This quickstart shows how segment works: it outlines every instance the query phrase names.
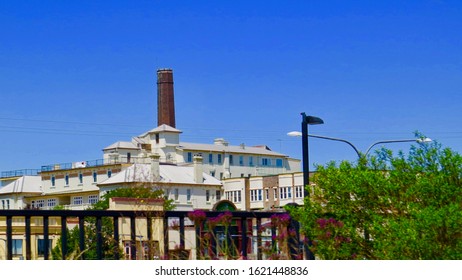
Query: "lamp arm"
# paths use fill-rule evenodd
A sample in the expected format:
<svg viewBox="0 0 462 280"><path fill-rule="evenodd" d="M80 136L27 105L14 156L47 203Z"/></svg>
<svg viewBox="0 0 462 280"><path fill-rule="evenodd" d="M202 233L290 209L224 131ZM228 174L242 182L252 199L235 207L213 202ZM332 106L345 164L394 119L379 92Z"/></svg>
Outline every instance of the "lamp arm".
<svg viewBox="0 0 462 280"><path fill-rule="evenodd" d="M310 137L323 139L335 141L343 142L349 145L354 149L358 156L358 158L361 158L361 152L350 142L346 140L338 138L329 137L317 135L309 134L308 136Z"/></svg>
<svg viewBox="0 0 462 280"><path fill-rule="evenodd" d="M370 145L368 149L366 151L364 155L366 156L375 145L386 143L390 143L405 142L415 142L418 140L414 139L404 139L402 140L389 140L379 141Z"/></svg>

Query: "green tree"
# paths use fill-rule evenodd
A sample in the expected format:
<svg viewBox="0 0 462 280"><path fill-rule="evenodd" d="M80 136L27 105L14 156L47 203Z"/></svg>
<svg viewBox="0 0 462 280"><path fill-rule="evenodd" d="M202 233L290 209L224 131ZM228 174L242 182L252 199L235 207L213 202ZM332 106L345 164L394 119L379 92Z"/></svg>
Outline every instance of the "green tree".
<svg viewBox="0 0 462 280"><path fill-rule="evenodd" d="M317 166L317 171L313 179L314 183L310 197L305 199L303 207L290 209L292 215L302 223L304 231L311 242L310 248L319 259L462 259L462 157L449 148L444 148L438 143L413 145L407 155L400 151L395 157L391 151L384 149L377 151L375 155L367 158L361 158L357 163L343 162L337 164L332 162L324 166Z"/></svg>
<svg viewBox="0 0 462 280"><path fill-rule="evenodd" d="M149 205L142 199L163 199L164 211L174 209L173 201L165 198L163 190L145 186L132 186L134 187L119 188L109 191L102 196L98 202L93 205L89 210L107 210L109 207L109 202L111 198L115 197L136 198L140 199L139 205ZM85 259L97 259L96 244L96 218L88 216L85 220L85 249L81 253L79 246L79 228L75 227L67 232L68 253L65 259L73 259L80 258L81 254L85 254ZM122 255L118 244L114 244L114 230L112 218L103 217L101 231L103 239L102 250L103 259L114 259L116 250L119 250L119 255ZM53 259L62 259L61 242L61 238L59 238L57 244L52 251L52 255Z"/></svg>

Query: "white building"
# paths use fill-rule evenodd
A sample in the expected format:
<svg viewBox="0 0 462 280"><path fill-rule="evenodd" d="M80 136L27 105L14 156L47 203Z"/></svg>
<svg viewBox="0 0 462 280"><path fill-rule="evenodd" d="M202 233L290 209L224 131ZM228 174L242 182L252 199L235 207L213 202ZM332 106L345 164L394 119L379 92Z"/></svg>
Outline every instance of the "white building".
<svg viewBox="0 0 462 280"><path fill-rule="evenodd" d="M150 186L164 190L166 198L173 200L176 210L189 211L187 210L200 209L211 210L216 202L221 201L222 187L222 182L202 171L201 157L196 156L194 160L194 166L180 166L169 164L160 164L157 156L153 156L150 164L133 164L112 177L98 184L101 195L113 189L125 187Z"/></svg>
<svg viewBox="0 0 462 280"><path fill-rule="evenodd" d="M31 196L40 195L42 194L42 184L40 176L22 176L10 182L4 186L0 188L0 209L25 209L28 203L27 197Z"/></svg>
<svg viewBox="0 0 462 280"><path fill-rule="evenodd" d="M254 147L243 144L236 146L231 145L222 138L215 139L213 144L193 143L181 142L180 137L181 131L164 124L139 136L133 137L131 142L117 142L103 149L104 153L104 160L108 162L121 160L130 162L136 160L136 158L143 158L152 153L160 154L160 162L181 165L192 165L194 155L202 155L203 159L204 171L214 177L221 180L225 178L258 176L300 171L300 161L279 153L273 151L266 146L260 146Z"/></svg>
<svg viewBox="0 0 462 280"><path fill-rule="evenodd" d="M303 173L298 172L294 173L287 173L275 175L262 176L258 176L247 178L232 178L223 180L223 184L224 198L234 203L237 209L245 211L262 210L268 211L281 208L288 204L294 204L302 205L304 197L303 186Z"/></svg>

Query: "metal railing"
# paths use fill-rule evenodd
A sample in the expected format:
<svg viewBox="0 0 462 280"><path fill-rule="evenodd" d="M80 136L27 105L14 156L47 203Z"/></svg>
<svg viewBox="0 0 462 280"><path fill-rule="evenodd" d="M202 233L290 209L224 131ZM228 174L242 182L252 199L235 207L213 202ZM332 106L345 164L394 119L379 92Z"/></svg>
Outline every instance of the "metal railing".
<svg viewBox="0 0 462 280"><path fill-rule="evenodd" d="M120 236L129 235L130 253L130 259L137 259L137 238L139 234L138 224L143 220L146 239L147 244L153 240L153 220L162 221L163 234L159 247L163 249L164 255L161 259L170 259L171 230L172 226L169 222L173 219L178 222L177 226L178 234L174 236L179 238L178 242L180 251L185 249L185 227L193 227L195 232L196 260L201 258L201 241L203 226L207 220L215 219L224 213L216 211L205 211L205 216L202 225L190 221L188 215L192 212L186 211L125 211L103 210L0 210L0 220L4 221L0 226L0 235L4 241L6 248L5 257L10 260L17 256L13 254L13 239L14 233L20 232L25 241L25 259L32 260L32 226L36 235L38 231L43 238L42 258L46 260L50 259L50 227L55 231L59 229L60 244L55 245L60 247L61 259L69 258L68 232L68 220L78 225L78 242L79 252L78 259L87 259L86 248L88 242L96 246L96 259L106 259L102 244L107 244L108 240L115 245L110 259L123 259ZM271 222L270 230L271 236L264 236L262 222L267 223L276 215L282 214L279 212L225 212L232 215L232 220L238 229L233 236L239 239L239 248L242 258L248 258L249 242L254 242L256 251L253 255L258 259L263 259L262 243L265 238L270 242L272 247L276 247L276 233L278 225ZM292 220L286 227L286 231L297 237L291 241L289 260L303 256L303 246L299 245L300 240L299 225L296 221ZM90 219L95 227L95 240L86 240L88 233L85 228ZM129 234L124 234L119 231L122 218L129 220L130 230ZM109 240L103 231L103 223L107 225L108 219L112 224L112 236ZM43 225L38 226L31 223L31 217L43 219ZM154 252L147 246L146 251L147 259L154 259ZM24 223L22 227L12 222L19 217L23 218ZM57 219L61 223L52 227L50 225L50 219ZM208 247L215 250L214 254L218 257L217 244Z"/></svg>
<svg viewBox="0 0 462 280"><path fill-rule="evenodd" d="M18 177L23 176L33 176L38 175L38 174L40 171L40 169L20 169L22 170L3 171L0 174L0 178Z"/></svg>
<svg viewBox="0 0 462 280"><path fill-rule="evenodd" d="M41 166L41 171L45 172L50 171L63 170L79 168L95 167L107 165L121 164L140 163L150 163L150 159L145 157L136 157L118 156L113 158L105 159L101 159L85 161L68 163L60 163L48 165Z"/></svg>

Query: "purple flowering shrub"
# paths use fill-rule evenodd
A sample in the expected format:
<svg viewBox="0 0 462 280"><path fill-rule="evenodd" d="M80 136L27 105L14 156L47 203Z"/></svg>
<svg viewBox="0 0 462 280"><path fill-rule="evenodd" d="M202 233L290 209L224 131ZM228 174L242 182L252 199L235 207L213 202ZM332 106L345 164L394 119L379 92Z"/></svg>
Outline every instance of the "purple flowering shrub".
<svg viewBox="0 0 462 280"><path fill-rule="evenodd" d="M317 257L322 256L322 258L331 260L342 259L355 259L356 255L354 252L352 241L347 232L342 221L339 221L331 217L332 218L320 218L316 220L315 226L312 231L314 237L311 243L310 249Z"/></svg>

